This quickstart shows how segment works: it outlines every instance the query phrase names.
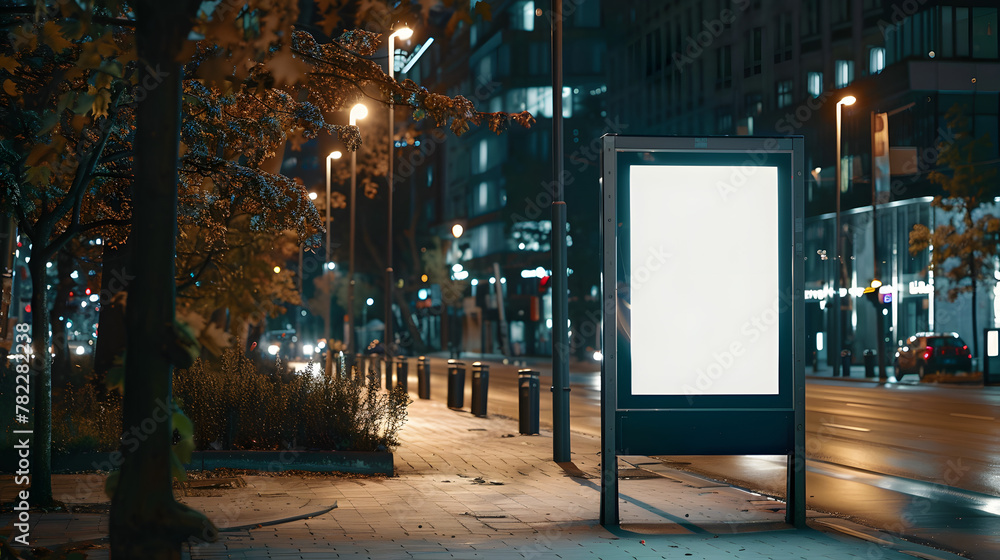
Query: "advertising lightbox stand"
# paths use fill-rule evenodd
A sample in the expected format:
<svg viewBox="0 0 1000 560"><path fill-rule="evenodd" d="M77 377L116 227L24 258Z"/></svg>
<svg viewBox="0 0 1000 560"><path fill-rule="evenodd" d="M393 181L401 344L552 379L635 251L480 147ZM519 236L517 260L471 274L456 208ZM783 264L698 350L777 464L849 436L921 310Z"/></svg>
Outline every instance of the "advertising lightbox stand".
<svg viewBox="0 0 1000 560"><path fill-rule="evenodd" d="M602 148L602 178L603 308L601 524L619 526L617 457L621 455L787 455L786 523L805 527L803 208L804 161L802 137L649 137L605 135Z"/></svg>

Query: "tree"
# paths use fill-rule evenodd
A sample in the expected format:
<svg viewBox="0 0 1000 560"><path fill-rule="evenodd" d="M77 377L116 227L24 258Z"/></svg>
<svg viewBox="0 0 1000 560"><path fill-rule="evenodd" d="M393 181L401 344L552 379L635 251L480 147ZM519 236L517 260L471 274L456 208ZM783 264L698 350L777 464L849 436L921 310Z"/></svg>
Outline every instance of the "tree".
<svg viewBox="0 0 1000 560"><path fill-rule="evenodd" d="M530 114L479 113L467 99L431 93L411 82L392 82L372 60L380 35L350 30L332 44L319 44L307 33L293 30L298 5L254 1L243 4L219 3L212 12L200 12L201 1L124 3L110 0L92 3L60 3L54 12L37 12L33 4L9 10L24 39L0 60L3 73L4 149L4 203L33 243L31 262L35 332L47 333L44 267L49 258L73 236L104 227L124 238L121 226L131 216L129 304L126 313L128 336L125 369L124 426L143 430L135 447L123 445L123 461L111 505L112 554L117 558L179 558L179 543L191 537L214 538L214 527L202 515L173 501L170 480L175 417L170 404L172 368L190 363L190 341L176 321L175 255L179 218L211 219L204 230L224 242L231 215L247 214L250 231L259 233L282 226L301 232L310 207L303 189L290 180L264 171L263 162L286 140L297 142L324 131L337 135L352 150L362 142L357 128L327 124L323 117L373 90L380 100L412 107L417 118L428 116L459 134L481 122L499 134L511 121L530 126ZM36 370L41 383L35 409L38 468L33 470L34 497L51 496L48 462L50 423L50 364L45 335L35 338ZM195 188L204 192L179 217L177 201ZM212 38L212 42L189 41L193 33ZM319 3L329 13L333 2Z"/></svg>
<svg viewBox="0 0 1000 560"><path fill-rule="evenodd" d="M979 285L991 278L998 253L997 237L1000 232L1000 218L988 212L984 205L993 203L998 193L996 166L986 162L993 157L993 146L987 133L975 138L970 131L970 124L961 106L955 105L946 114L950 130L955 131L954 144L942 145L938 162L945 170L933 170L927 178L941 186L945 194L934 197L931 206L947 212L950 219L932 230L923 224L915 224L909 236L909 250L912 255L931 248L929 266L935 273L935 278L947 278L945 297L952 303L965 292L971 295L972 321L971 351L974 355L978 335L977 296Z"/></svg>
<svg viewBox="0 0 1000 560"><path fill-rule="evenodd" d="M32 502L51 504L51 370L49 304L45 265L75 237L102 231L108 236L119 235L127 221L120 213L100 203L101 197L121 187L108 174L120 144L129 132L120 119L132 109L121 102L131 85L119 57L128 50L127 41L117 33L117 24L103 12L87 19L76 3L62 3L53 15L64 19L65 26L44 18L36 21L36 6L8 7L3 13L2 26L10 31L0 58L0 73L4 95L0 96L0 181L3 187L2 209L16 218L19 230L30 242L28 267L31 279L34 427Z"/></svg>

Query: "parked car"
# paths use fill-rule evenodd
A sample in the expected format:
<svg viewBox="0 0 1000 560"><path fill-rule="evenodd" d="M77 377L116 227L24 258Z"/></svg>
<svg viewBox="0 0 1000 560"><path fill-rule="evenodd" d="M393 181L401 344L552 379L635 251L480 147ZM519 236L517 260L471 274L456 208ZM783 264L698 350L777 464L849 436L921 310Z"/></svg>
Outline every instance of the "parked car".
<svg viewBox="0 0 1000 560"><path fill-rule="evenodd" d="M923 379L925 375L940 371L951 372L971 372L971 360L972 356L968 346L956 332L939 333L921 332L908 338L903 346L899 347L895 355L894 365L897 378L914 373Z"/></svg>

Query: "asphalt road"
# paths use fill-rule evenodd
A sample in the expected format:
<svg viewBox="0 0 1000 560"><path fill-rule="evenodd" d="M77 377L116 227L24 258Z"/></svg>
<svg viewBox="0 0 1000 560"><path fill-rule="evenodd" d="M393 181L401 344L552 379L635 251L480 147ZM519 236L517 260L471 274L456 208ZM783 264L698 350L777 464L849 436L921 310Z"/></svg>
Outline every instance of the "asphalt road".
<svg viewBox="0 0 1000 560"><path fill-rule="evenodd" d="M994 388L941 386L925 384L889 384L811 379L807 385L807 508L834 513L888 532L892 537L928 544L978 559L1000 559L1000 393ZM773 497L783 497L785 489L785 456L674 456L659 458L668 464ZM597 364L575 364L571 370L571 432L600 436L600 378ZM518 418L517 366L489 362L488 414ZM532 367L540 372L540 423L543 429L552 429L550 364L535 360ZM447 365L443 359L432 359L432 399L447 401ZM471 408L471 372L473 359L466 359L464 410ZM409 390L416 394L415 360L410 359Z"/></svg>

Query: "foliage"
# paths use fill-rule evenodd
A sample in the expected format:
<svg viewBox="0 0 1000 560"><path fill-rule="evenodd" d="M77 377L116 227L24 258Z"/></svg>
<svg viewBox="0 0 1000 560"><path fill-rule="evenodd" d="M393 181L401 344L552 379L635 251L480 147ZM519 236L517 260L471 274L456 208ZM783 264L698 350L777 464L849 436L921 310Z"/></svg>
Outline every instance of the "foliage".
<svg viewBox="0 0 1000 560"><path fill-rule="evenodd" d="M435 237L431 241L430 246L421 252L422 269L428 277L428 284L436 284L440 286L442 302L445 306L461 306L463 297L468 291L470 284L468 280L456 280L452 278L451 267L447 262L446 250L442 247L440 239ZM460 240L454 240L452 244L458 244Z"/></svg>
<svg viewBox="0 0 1000 560"><path fill-rule="evenodd" d="M235 348L225 350L219 367L199 359L190 369L175 371L175 394L183 403L194 423L196 444L201 449L247 449L266 450L290 448L371 451L391 448L398 444L397 435L406 418L407 394L398 387L390 392L381 391L376 383L369 383L361 376L324 376L311 366L303 373L270 375L262 373L245 354Z"/></svg>
<svg viewBox="0 0 1000 560"><path fill-rule="evenodd" d="M53 422L52 445L54 453L69 454L84 452L111 452L119 450L121 445L122 427L122 401L120 393L114 391L101 395L92 383L87 383L77 387L68 385L55 395L53 401Z"/></svg>
<svg viewBox="0 0 1000 560"><path fill-rule="evenodd" d="M923 224L915 224L909 236L909 250L911 254L917 254L930 248L930 267L938 278L947 278L945 297L952 302L961 294L968 293L972 295L972 331L977 332L977 311L976 298L978 286L992 278L994 262L998 255L998 236L1000 232L1000 219L982 207L993 202L998 193L996 166L987 163L992 156L993 146L987 133L974 138L963 107L955 105L945 114L950 128L956 134L953 145L942 145L938 162L946 171L934 170L929 175L929 179L942 187L945 193L934 198L930 205L946 212L949 219L932 230Z"/></svg>

